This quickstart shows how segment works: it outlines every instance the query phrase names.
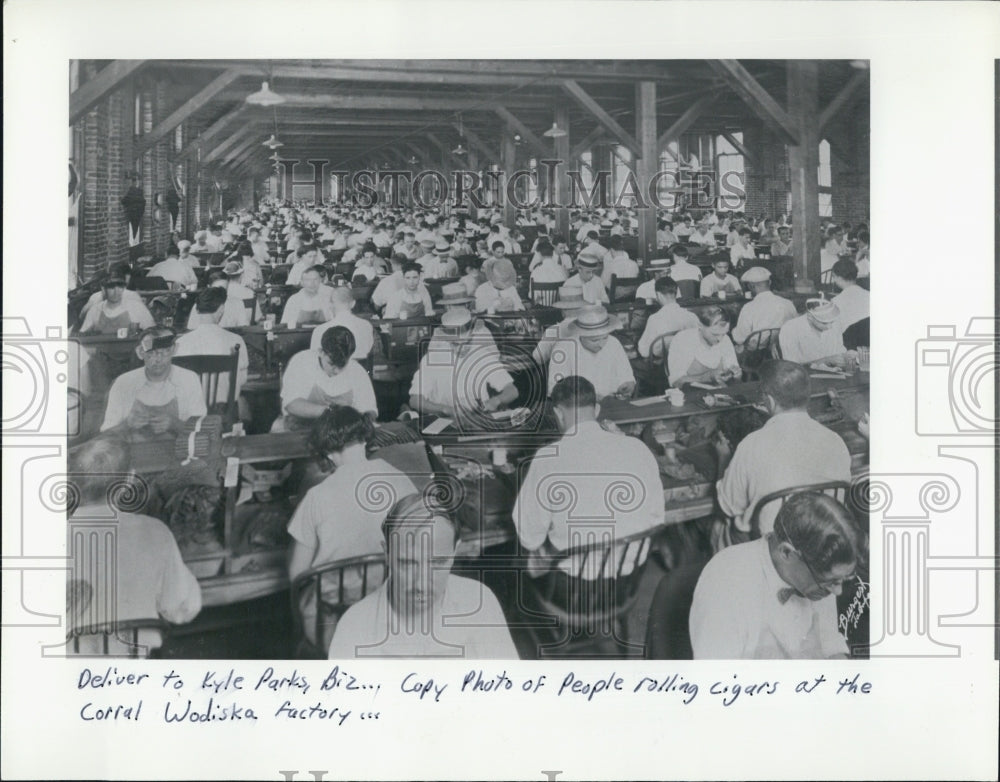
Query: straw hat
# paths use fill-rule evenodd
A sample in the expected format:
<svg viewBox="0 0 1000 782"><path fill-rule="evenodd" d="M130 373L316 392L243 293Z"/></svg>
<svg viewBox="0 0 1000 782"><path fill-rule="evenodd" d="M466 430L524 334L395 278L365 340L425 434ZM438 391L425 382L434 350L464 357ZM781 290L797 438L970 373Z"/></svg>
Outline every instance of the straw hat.
<svg viewBox="0 0 1000 782"><path fill-rule="evenodd" d="M573 321L570 332L573 336L586 337L595 337L609 334L624 327L621 321L616 315L610 315L602 305L592 305L584 308L579 312Z"/></svg>
<svg viewBox="0 0 1000 782"><path fill-rule="evenodd" d="M768 281L771 277L771 272L766 268L758 265L757 267L753 267L744 273L740 278L742 283L756 283Z"/></svg>
<svg viewBox="0 0 1000 782"><path fill-rule="evenodd" d="M451 244L443 238L439 238L434 246L434 250L435 254L443 256L451 252Z"/></svg>
<svg viewBox="0 0 1000 782"><path fill-rule="evenodd" d="M554 307L561 309L578 309L583 308L587 304L584 299L582 286L575 284L564 284L558 291L558 299L553 304Z"/></svg>
<svg viewBox="0 0 1000 782"><path fill-rule="evenodd" d="M437 304L445 306L449 306L465 304L474 301L474 298L468 294L468 290L462 282L445 284L441 287L442 295Z"/></svg>
<svg viewBox="0 0 1000 782"><path fill-rule="evenodd" d="M441 326L435 330L434 334L437 338L447 341L461 341L471 333L473 321L473 317L467 308L446 311L441 317Z"/></svg>

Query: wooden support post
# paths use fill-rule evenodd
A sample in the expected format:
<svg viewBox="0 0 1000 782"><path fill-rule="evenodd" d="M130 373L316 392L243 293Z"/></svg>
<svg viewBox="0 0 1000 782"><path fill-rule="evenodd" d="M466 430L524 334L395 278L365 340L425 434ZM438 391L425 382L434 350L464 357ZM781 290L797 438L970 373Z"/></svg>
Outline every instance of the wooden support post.
<svg viewBox="0 0 1000 782"><path fill-rule="evenodd" d="M241 77L242 71L235 69L231 69L222 73L196 94L190 98L167 118L161 121L147 134L143 138L137 152L141 154L171 133L177 126L205 106L220 92Z"/></svg>
<svg viewBox="0 0 1000 782"><path fill-rule="evenodd" d="M516 169L516 153L513 128L508 125L502 135L501 142L501 166L503 174L502 188L500 195L503 205L503 223L509 229L514 228L516 223L516 210L515 206L507 195L506 189L513 176Z"/></svg>
<svg viewBox="0 0 1000 782"><path fill-rule="evenodd" d="M637 161L637 179L643 191L643 197L649 201L646 208L638 208L638 256L644 263L656 256L656 248L657 204L649 199L649 185L659 168L657 125L656 83L651 81L642 81L636 85L636 133L642 156Z"/></svg>
<svg viewBox="0 0 1000 782"><path fill-rule="evenodd" d="M555 111L555 121L558 126L566 131L565 135L555 138L555 156L560 162L556 169L555 184L555 202L560 205L556 210L556 231L570 240L570 185L568 173L570 158L570 143L571 137L569 121L569 109L564 105L558 105Z"/></svg>
<svg viewBox="0 0 1000 782"><path fill-rule="evenodd" d="M821 240L819 230L818 181L819 149L818 68L816 61L794 60L787 63L788 113L799 143L788 148L791 173L793 232L793 273L798 282L809 280L818 284L820 275L820 256Z"/></svg>

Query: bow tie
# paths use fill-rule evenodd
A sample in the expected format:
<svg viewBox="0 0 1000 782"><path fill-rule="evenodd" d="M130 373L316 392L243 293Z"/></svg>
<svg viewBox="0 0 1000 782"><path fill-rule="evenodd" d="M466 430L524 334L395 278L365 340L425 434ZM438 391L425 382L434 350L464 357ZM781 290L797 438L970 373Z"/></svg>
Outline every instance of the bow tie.
<svg viewBox="0 0 1000 782"><path fill-rule="evenodd" d="M780 604L782 605L786 604L791 597L798 594L798 590L788 587L777 590L777 598Z"/></svg>

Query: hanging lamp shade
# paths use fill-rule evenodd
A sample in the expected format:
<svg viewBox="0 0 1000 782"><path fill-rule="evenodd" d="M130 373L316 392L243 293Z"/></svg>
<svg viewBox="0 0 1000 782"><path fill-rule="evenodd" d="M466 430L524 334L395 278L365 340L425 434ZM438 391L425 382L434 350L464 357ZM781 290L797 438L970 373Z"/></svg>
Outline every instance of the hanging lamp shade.
<svg viewBox="0 0 1000 782"><path fill-rule="evenodd" d="M285 145L278 139L273 132L269 138L261 144L273 150L274 150Z"/></svg>
<svg viewBox="0 0 1000 782"><path fill-rule="evenodd" d="M459 155L465 155L467 151L464 147L460 141L458 145L452 150L452 154Z"/></svg>
<svg viewBox="0 0 1000 782"><path fill-rule="evenodd" d="M260 90L247 96L244 102L258 106L274 106L285 102L285 98L270 90L268 81L263 81Z"/></svg>
<svg viewBox="0 0 1000 782"><path fill-rule="evenodd" d="M566 131L558 127L557 123L553 122L552 126L542 134L546 137L552 138L556 138L563 137L567 135Z"/></svg>

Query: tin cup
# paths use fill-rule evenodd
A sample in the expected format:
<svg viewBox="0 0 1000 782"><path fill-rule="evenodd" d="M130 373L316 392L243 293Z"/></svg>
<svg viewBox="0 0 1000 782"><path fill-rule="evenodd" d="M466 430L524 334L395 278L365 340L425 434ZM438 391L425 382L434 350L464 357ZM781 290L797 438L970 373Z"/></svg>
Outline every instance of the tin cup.
<svg viewBox="0 0 1000 782"><path fill-rule="evenodd" d="M727 296L726 292L725 290L721 290L717 292L717 295L720 300L725 300Z"/></svg>
<svg viewBox="0 0 1000 782"><path fill-rule="evenodd" d="M677 388L673 388L666 391L666 396L671 405L677 407L683 406L684 402L684 394L682 390Z"/></svg>

